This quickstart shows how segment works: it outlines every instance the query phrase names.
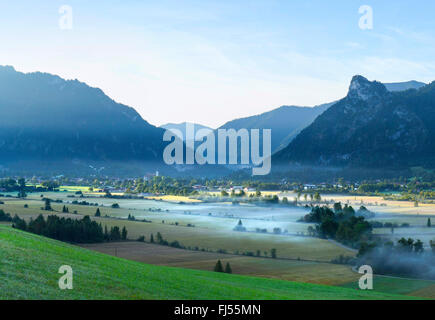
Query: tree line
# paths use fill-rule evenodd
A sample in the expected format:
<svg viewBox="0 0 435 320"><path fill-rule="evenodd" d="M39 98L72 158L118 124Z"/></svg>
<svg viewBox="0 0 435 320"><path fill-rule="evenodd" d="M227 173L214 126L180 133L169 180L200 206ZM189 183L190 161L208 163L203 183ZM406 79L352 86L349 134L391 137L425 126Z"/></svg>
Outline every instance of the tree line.
<svg viewBox="0 0 435 320"><path fill-rule="evenodd" d="M125 225L121 230L118 226L114 226L109 229L105 225L104 230L101 224L91 220L89 216L86 216L81 219L61 218L55 215L49 215L46 220L43 215L39 215L36 219L30 219L29 223L15 215L12 221L14 228L62 241L74 243L95 243L107 241L114 241L127 240L127 231Z"/></svg>

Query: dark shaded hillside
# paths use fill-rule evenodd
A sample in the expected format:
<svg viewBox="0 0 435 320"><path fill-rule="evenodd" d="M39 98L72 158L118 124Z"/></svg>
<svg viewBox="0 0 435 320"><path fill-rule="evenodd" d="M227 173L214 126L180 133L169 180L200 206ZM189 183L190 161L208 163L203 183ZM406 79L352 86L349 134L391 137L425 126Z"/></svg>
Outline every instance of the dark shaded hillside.
<svg viewBox="0 0 435 320"><path fill-rule="evenodd" d="M304 164L334 166L387 167L401 167L421 165L431 167L435 167L435 82L418 90L413 89L399 92L389 92L384 85L378 82L370 82L362 76L355 76L352 80L348 95L319 116L312 124L305 129L291 142L289 146L275 155L273 159L275 164L303 163Z"/></svg>
<svg viewBox="0 0 435 320"><path fill-rule="evenodd" d="M233 120L224 124L220 129L228 129L232 128L238 130L242 128L251 129L272 129L272 152L276 152L284 148L305 128L312 123L315 119L336 102L322 104L314 107L288 106L282 106L276 109L260 114L248 117ZM427 84L415 81L407 81L409 82L389 83L384 84L388 91L394 92L403 91L410 89L418 89Z"/></svg>
<svg viewBox="0 0 435 320"><path fill-rule="evenodd" d="M67 81L57 76L39 72L27 74L17 72L11 67L0 67L0 157L3 162L19 160L68 160L75 159L101 161L112 160L161 161L162 157L163 143L162 138L163 130L155 127L146 122L133 108L117 103L104 94L100 89L94 88L76 80Z"/></svg>
<svg viewBox="0 0 435 320"><path fill-rule="evenodd" d="M332 103L311 107L283 106L268 112L253 116L230 121L219 128L222 129L234 129L238 130L242 128L251 129L272 129L272 153L283 148L304 128L310 124L314 119L329 107Z"/></svg>

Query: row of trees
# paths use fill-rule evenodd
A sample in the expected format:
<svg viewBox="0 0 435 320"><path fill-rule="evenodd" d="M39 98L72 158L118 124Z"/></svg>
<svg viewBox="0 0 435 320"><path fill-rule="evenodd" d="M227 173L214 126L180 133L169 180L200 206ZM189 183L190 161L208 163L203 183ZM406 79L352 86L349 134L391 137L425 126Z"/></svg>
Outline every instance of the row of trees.
<svg viewBox="0 0 435 320"><path fill-rule="evenodd" d="M11 218L10 214L4 212L4 210L0 209L0 221L3 222L8 222L12 221L12 216Z"/></svg>
<svg viewBox="0 0 435 320"><path fill-rule="evenodd" d="M225 269L224 269L222 264L220 260L218 260L214 268L215 273L216 272L227 273L231 274L232 273L232 269L228 261L226 264Z"/></svg>
<svg viewBox="0 0 435 320"><path fill-rule="evenodd" d="M109 231L105 225L104 232L101 224L91 220L89 216L86 216L81 219L75 219L60 217L53 215L48 216L46 220L41 214L35 219L31 219L28 223L16 215L12 220L14 228L44 236L58 240L75 243L93 243L107 241L112 241L127 240L127 231L125 226L121 229L117 226L111 227Z"/></svg>

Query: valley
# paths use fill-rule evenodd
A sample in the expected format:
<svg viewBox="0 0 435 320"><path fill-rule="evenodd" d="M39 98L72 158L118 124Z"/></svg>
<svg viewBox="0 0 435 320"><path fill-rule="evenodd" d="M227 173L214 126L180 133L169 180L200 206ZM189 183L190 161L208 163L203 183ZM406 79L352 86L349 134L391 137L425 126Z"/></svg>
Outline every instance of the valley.
<svg viewBox="0 0 435 320"><path fill-rule="evenodd" d="M192 197L150 197L146 199L111 199L103 197L104 193L93 190L89 192L89 187L70 187L58 192L29 193L26 199L18 199L3 193L0 209L29 221L41 214L45 216L54 215L76 219L88 215L95 221L108 228L115 226L124 227L128 230L128 241L90 244L84 244L80 247L114 256L147 264L211 271L218 260L230 264L234 274L308 283L357 288L359 275L350 265L333 263L339 256L354 257L357 251L332 241L307 236L307 228L311 225L297 221L309 211L301 202L300 207L260 206L253 204L243 204L235 205L230 202L211 202L216 195L208 200L207 193ZM391 239L416 235L423 240L435 239L435 233L424 225L434 209L435 205L426 204L414 209L410 202L386 201L379 197L335 195L322 195L322 202L339 201L355 206L363 204L376 214L372 220L395 223L410 223L410 228L397 228L392 235L390 228L373 229L375 235ZM403 280L376 275L374 282L383 284L374 291L408 294L418 291L421 298L434 298L429 289L435 282L428 280ZM155 240L158 232L169 243L177 241L182 248L150 243L151 234ZM43 210L43 197L52 199L52 211ZM291 192L268 192L280 198L298 196ZM246 232L233 231L239 220L243 222ZM72 202L84 200L92 205L79 205ZM97 207L101 213L101 217L94 217ZM68 208L69 213L62 213L63 205ZM273 232L277 227L281 230L279 235ZM76 191L81 191L83 195L77 198ZM268 233L258 232L257 229L266 229ZM271 253L274 248L276 252L276 258ZM116 202L120 208L111 207ZM137 241L143 235L143 241Z"/></svg>

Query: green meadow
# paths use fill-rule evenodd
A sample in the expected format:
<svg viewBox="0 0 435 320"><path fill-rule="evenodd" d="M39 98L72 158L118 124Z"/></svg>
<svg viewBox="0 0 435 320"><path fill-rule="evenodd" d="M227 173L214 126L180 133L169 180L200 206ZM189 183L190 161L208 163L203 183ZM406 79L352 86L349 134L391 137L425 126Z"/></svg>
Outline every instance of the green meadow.
<svg viewBox="0 0 435 320"><path fill-rule="evenodd" d="M0 225L0 282L1 286L0 299L378 299L410 299L401 295L364 291L353 289L253 277L151 265L110 256L14 229L9 226ZM57 271L61 265L70 265L74 271L73 290L59 290L58 281L61 275Z"/></svg>

